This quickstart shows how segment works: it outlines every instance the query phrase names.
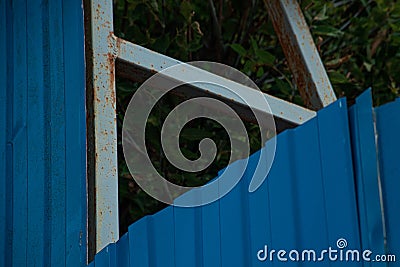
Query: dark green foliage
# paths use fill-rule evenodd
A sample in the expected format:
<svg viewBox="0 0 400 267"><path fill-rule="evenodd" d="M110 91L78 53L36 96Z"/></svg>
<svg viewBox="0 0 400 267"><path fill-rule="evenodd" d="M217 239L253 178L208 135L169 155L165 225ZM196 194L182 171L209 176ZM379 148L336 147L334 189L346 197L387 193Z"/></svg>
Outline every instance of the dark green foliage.
<svg viewBox="0 0 400 267"><path fill-rule="evenodd" d="M248 1L232 0L183 0L116 0L114 7L115 34L138 44L183 61L204 60L220 62L237 68L252 78L262 90L270 94L298 104L302 102L291 75L277 37L269 20L263 1L259 0ZM372 87L375 106L392 100L399 95L400 71L400 3L393 1L350 1L346 0L328 1L301 1L302 9L338 97L346 96L351 104L355 97L368 87ZM149 135L147 140L148 150L158 171L176 183L189 186L203 184L213 178L216 174L229 160L230 150L225 131L213 121L205 120L189 123L180 136L182 151L188 158L194 159L199 156L197 147L200 140L205 137L212 137L218 145L219 153L213 165L203 172L196 174L183 173L171 166L164 157L160 144L159 137L163 119L180 100L173 96L167 96L153 112L147 126ZM147 214L154 212L164 206L143 192L132 180L119 147L120 212L121 230L126 232L126 227L133 221ZM139 85L118 79L117 97L118 105L119 132L122 124L124 112L132 94ZM253 151L261 147L257 125L246 124L252 136L250 140Z"/></svg>

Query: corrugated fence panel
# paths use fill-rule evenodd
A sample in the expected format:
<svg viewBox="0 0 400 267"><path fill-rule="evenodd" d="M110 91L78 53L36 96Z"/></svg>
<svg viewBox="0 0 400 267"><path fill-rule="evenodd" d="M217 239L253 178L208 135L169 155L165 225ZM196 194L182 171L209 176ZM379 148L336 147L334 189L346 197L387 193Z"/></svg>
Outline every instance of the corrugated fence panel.
<svg viewBox="0 0 400 267"><path fill-rule="evenodd" d="M319 112L316 118L295 129L286 131L277 136L277 148L274 163L266 179L259 189L252 193L248 193L248 187L260 155L260 151L250 156L250 160L243 177L233 190L219 200L205 206L194 208L169 207L160 212L142 219L129 227L128 240L116 242L117 252L121 249L129 253L130 266L281 266L363 266L359 261L346 261L345 256L329 261L326 253L322 259L321 252L328 249L339 250L337 242L340 238L345 242L348 249L361 249L358 215L349 129L348 113L345 100L340 100ZM96 256L95 266L113 266L103 265L103 261L109 262L112 252L107 248ZM286 250L287 261L279 261L277 252L282 249ZM315 249L316 254L302 254L303 250ZM296 262L296 254L288 255L291 250L301 251ZM198 197L196 191L190 191L186 197ZM230 165L234 168L239 167L244 161L238 161ZM270 149L268 141L264 149ZM225 185L218 181L220 189Z"/></svg>
<svg viewBox="0 0 400 267"><path fill-rule="evenodd" d="M219 200L220 204L219 220L220 224L220 232L221 266L225 266L244 265L250 261L250 255L249 250L250 246L248 228L248 197L247 190L249 185L245 183L245 179L241 179L235 187L226 195ZM230 167L234 169L239 168L243 161L236 161ZM223 185L222 181L219 186L222 191ZM215 220L211 216L208 220ZM208 231L204 227L202 231Z"/></svg>
<svg viewBox="0 0 400 267"><path fill-rule="evenodd" d="M174 221L174 210L172 206L170 206L151 216L148 221L149 222L148 229L149 244L151 249L149 249L150 253L149 258L150 266L158 267L171 266L175 266L175 244Z"/></svg>
<svg viewBox="0 0 400 267"><path fill-rule="evenodd" d="M84 54L84 37L82 1L66 1L18 0L14 1L0 1L1 54L0 105L2 110L0 120L0 238L0 266L84 266L86 258L86 159Z"/></svg>
<svg viewBox="0 0 400 267"><path fill-rule="evenodd" d="M12 242L11 261L14 266L23 265L27 260L26 256L27 252L28 240L27 236L28 226L27 213L28 197L27 193L28 189L27 172L27 118L28 114L27 109L27 100L28 96L27 83L28 76L27 71L28 58L26 49L27 45L27 21L26 17L21 20L19 15L16 11L10 18L12 24L11 28L11 32L12 44L13 48L12 52L15 56L10 59L11 64L8 79L12 80L12 85L15 89L10 91L9 96L7 100L10 104L8 111L8 116L12 115L10 123L6 126L11 128L11 138L7 140L11 146L12 153L9 171L10 171L7 183L12 183L11 188L12 195L11 199L12 210L10 214L12 217L10 224L13 235L12 240L20 240L20 242ZM21 8L20 12L25 15L27 11L27 3L23 1L16 1L12 3L12 9L17 10Z"/></svg>
<svg viewBox="0 0 400 267"><path fill-rule="evenodd" d="M201 260L202 252L201 254L202 246L202 240L201 236L202 232L201 225L201 212L200 208L194 208L190 209L179 207L174 207L174 222L175 246L174 251L176 262L175 266L178 267L192 266L194 267L201 266L202 258Z"/></svg>
<svg viewBox="0 0 400 267"><path fill-rule="evenodd" d="M64 66L63 26L62 1L49 1L48 14L48 19L52 22L48 26L49 41L47 45L48 47L48 52L46 60L50 68L49 77L44 81L48 88L48 95L50 103L48 110L51 123L50 126L50 151L49 155L55 155L50 158L51 177L50 182L51 191L48 193L49 199L50 211L49 215L51 219L50 224L51 234L50 243L51 251L50 255L51 263L61 266L65 265L66 261L66 239L67 235L66 228L66 179L66 153L58 153L67 148L66 139L66 121L65 114L66 110L64 92L63 88L65 83ZM50 40L58 40L55 42Z"/></svg>
<svg viewBox="0 0 400 267"><path fill-rule="evenodd" d="M396 255L396 262L390 263L389 266L400 266L400 192L400 138L400 98L395 101L375 109L376 115L376 121L378 136L378 148L380 167L380 176L382 184L384 209L387 240L387 253Z"/></svg>
<svg viewBox="0 0 400 267"><path fill-rule="evenodd" d="M327 234L328 242L332 247L336 247L336 243L341 237L347 240L349 248L355 249L360 248L358 220L355 185L354 184L351 148L349 133L349 127L347 105L344 99L340 99L329 108L321 110L318 114L318 127L320 152L321 168L323 179L323 184L327 229ZM330 266L342 266L341 262L336 261L330 263Z"/></svg>
<svg viewBox="0 0 400 267"><path fill-rule="evenodd" d="M130 226L128 230L129 236L129 250L129 254L130 266L141 266L146 267L150 266L149 260L151 253L149 249L150 247L148 235L148 228L149 222L148 224L149 217L145 217L140 220L134 224Z"/></svg>
<svg viewBox="0 0 400 267"><path fill-rule="evenodd" d="M378 172L375 138L373 119L373 112L371 91L369 89L357 98L355 105L351 107L349 112L351 129L355 175L358 199L357 199L359 214L360 226L362 249L368 249L377 254L384 254L384 241L382 217L379 191ZM377 263L367 263L366 261L365 266L377 266Z"/></svg>
<svg viewBox="0 0 400 267"><path fill-rule="evenodd" d="M271 244L271 223L270 218L269 195L268 189L269 185L269 181L267 178L262 185L257 189L258 194L253 193L248 195L249 223L249 234L251 238L250 247L249 246L250 251L257 251L263 248L265 244ZM254 172L257 165L258 160L260 156L260 151L259 151L250 156L248 168L246 170L245 177L249 179ZM251 266L263 266L266 265L262 262L258 261L256 257L250 257ZM267 146L261 149L270 149L267 142ZM263 165L266 165L266 162L259 162ZM265 166L260 166L260 168L265 168Z"/></svg>
<svg viewBox="0 0 400 267"><path fill-rule="evenodd" d="M318 129L317 119L307 122L301 127L295 128L290 142L291 169L291 185L294 195L294 200L291 204L295 210L294 214L295 242L294 248L301 250L312 248L320 251L329 246L327 238L328 234L325 210L325 202L324 195L323 180L321 168ZM329 147L323 147L320 149L332 149ZM291 247L287 247L286 250L290 251ZM284 183L280 187L287 187ZM270 179L279 179L278 176ZM286 262L282 262L283 267Z"/></svg>
<svg viewBox="0 0 400 267"><path fill-rule="evenodd" d="M53 145L57 145L57 139L63 138L64 134L53 137L51 133L54 127L48 122L52 119L50 110L52 105L51 98L53 92L48 74L52 69L50 65L48 51L50 43L48 15L48 10L42 7L42 3L38 1L27 1L26 13L27 19L27 66L25 75L19 77L27 79L27 110L20 110L16 102L14 108L14 114L21 112L26 113L27 141L27 146L21 149L19 154L15 154L16 160L20 160L25 165L27 161L27 167L15 167L14 176L21 170L27 170L27 177L24 173L20 179L26 181L26 195L27 206L23 205L26 210L22 212L27 216L26 221L19 222L26 225L27 234L13 239L13 244L26 242L26 254L17 265L23 264L26 260L28 266L40 265L50 265L52 252L60 253L60 247L50 241L56 238L57 233L51 236L53 223L50 219L52 215L51 211L54 200L50 199L50 189L53 185L50 176L53 169L51 163L57 167L57 160L64 155L59 152L51 157ZM21 196L24 192L14 192L14 198L24 200ZM14 260L20 252L16 250ZM49 248L53 245L55 246L54 250ZM18 38L13 41L18 44ZM56 175L54 179L60 179ZM14 188L19 187L15 183ZM18 231L18 227L13 231ZM14 12L19 9L16 7Z"/></svg>
<svg viewBox="0 0 400 267"><path fill-rule="evenodd" d="M83 13L81 1L62 0L63 36L64 64L64 83L65 89L64 93L65 101L65 141L66 145L65 150L65 177L67 178L65 182L65 207L66 227L67 231L66 236L65 250L66 256L66 266L77 266L78 262L82 263L86 262L86 223L87 219L86 208L86 131L85 92L85 71L83 38L84 32L83 23Z"/></svg>
<svg viewBox="0 0 400 267"><path fill-rule="evenodd" d="M291 152L291 139L293 132L291 131L286 131L277 137L277 147L274 162L270 171L267 177L268 185L270 217L271 237L271 244L263 243L268 249L261 258L265 257L265 260L270 260L269 252L273 249L297 248L296 239L297 232L296 225L297 210L295 206L295 194L292 181L294 171L291 166L293 162L291 157L295 156ZM295 266L295 262L286 262L290 266ZM278 262L274 261L274 266L279 266ZM252 194L256 195L260 193L256 191ZM265 247L261 247L257 249L260 250ZM257 220L256 216L253 220ZM253 254L257 252L254 250Z"/></svg>
<svg viewBox="0 0 400 267"><path fill-rule="evenodd" d="M125 233L118 241L117 251L116 255L117 259L117 266L120 267L129 267L130 262L129 247L129 233Z"/></svg>
<svg viewBox="0 0 400 267"><path fill-rule="evenodd" d="M7 46L8 41L7 37L8 27L7 20L8 22L8 15L6 11L8 8L6 7L9 3L5 1L0 1L0 28L3 29L0 33L0 130L0 202L0 263L3 265L9 264L6 260L7 256L6 252L7 244L7 224L8 220L7 211L8 200L7 198L8 184L7 182L6 159L9 158L7 146L7 140L9 135L7 127L7 90L4 90L8 87L7 82L8 66L4 62L9 52L7 49L8 45Z"/></svg>
<svg viewBox="0 0 400 267"><path fill-rule="evenodd" d="M201 207L201 225L200 227L202 231L201 235L202 241L202 250L198 251L202 253L202 261L203 265L198 264L198 266L214 266L218 267L221 266L221 241L220 230L221 232L220 223L220 201L216 201Z"/></svg>

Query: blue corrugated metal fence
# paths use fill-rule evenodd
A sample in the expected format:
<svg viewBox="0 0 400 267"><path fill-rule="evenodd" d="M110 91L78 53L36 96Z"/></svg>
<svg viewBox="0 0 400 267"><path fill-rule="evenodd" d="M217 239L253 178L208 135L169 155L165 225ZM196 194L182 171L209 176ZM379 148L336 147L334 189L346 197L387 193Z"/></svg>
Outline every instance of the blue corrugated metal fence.
<svg viewBox="0 0 400 267"><path fill-rule="evenodd" d="M191 208L169 207L154 215L148 216L133 224L122 238L97 254L91 266L276 266L387 266L386 263L346 261L328 261L326 256L324 262L281 262L276 259L260 261L256 254L267 245L269 249L300 250L313 249L320 251L329 247L337 249L337 241L344 238L347 243L346 249L371 250L374 255L395 254L399 257L400 223L399 204L400 173L398 161L400 128L400 118L395 114L400 114L400 100L373 110L370 90L357 99L357 103L348 111L344 98L318 112L317 117L294 129L285 131L277 136L277 151L273 166L263 185L252 194L247 191L259 152L250 156L250 163L242 180L231 192L221 199L203 207ZM385 233L382 221L381 200L378 177L382 183L387 245L384 238ZM377 144L375 137L376 131L378 135ZM376 126L373 122L376 115ZM268 144L262 149L268 149Z"/></svg>
<svg viewBox="0 0 400 267"><path fill-rule="evenodd" d="M20 0L10 1L0 0L0 7L0 191L0 266L84 266L86 259L86 188L85 101L83 17L82 1L70 0L53 0L49 1L35 0Z"/></svg>
<svg viewBox="0 0 400 267"><path fill-rule="evenodd" d="M396 263L326 261L315 263L271 260L270 256L261 262L256 255L267 246L269 250L314 249L318 251L332 247L336 250L338 239L345 239L348 249L370 250L375 254L394 254L400 258L400 166L399 162L400 140L400 100L372 109L371 93L367 90L348 111L343 99L318 112L318 116L301 126L278 134L276 156L273 166L264 183L256 192L249 193L247 189L261 151L253 154L242 180L231 192L219 200L205 206L194 208L169 207L132 225L116 244L112 244L97 254L91 266L282 266L314 265L319 266L400 266L398 258ZM87 255L85 105L83 10L81 1L57 0L48 1L2 0L0 4L0 130L0 266L84 266Z"/></svg>
<svg viewBox="0 0 400 267"><path fill-rule="evenodd" d="M400 196L399 192L400 188L400 118L400 99L398 99L393 103L391 103L375 108L376 125L378 136L378 142L379 174L382 186L385 221L386 236L387 242L386 251L394 254L398 257L396 263L388 266L400 266Z"/></svg>

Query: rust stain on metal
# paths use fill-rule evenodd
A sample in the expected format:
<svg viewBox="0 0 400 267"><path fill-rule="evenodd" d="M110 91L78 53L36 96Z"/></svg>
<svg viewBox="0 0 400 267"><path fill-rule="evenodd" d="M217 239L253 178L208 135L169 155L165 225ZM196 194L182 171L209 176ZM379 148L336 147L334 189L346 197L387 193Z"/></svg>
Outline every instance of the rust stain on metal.
<svg viewBox="0 0 400 267"><path fill-rule="evenodd" d="M314 43L303 15L300 6L294 1L295 16L290 18L287 17L283 10L288 8L281 5L289 5L293 7L293 2L274 0L263 0L268 9L269 14L288 63L298 88L306 106L312 109L317 110L322 107L322 101L325 102L324 96L318 96L317 85L316 83L321 83L321 85L329 84L329 80L314 81L306 62L308 59L304 58L302 49L307 44L313 52L317 53ZM312 53L310 56L310 60L316 63L316 68L320 68L324 71L323 67ZM295 25L299 28L300 32L294 32L294 29L290 25L290 21L294 21ZM323 77L325 75L317 75Z"/></svg>
<svg viewBox="0 0 400 267"><path fill-rule="evenodd" d="M287 60L290 62L289 66L292 72L297 84L299 90L302 97L305 101L306 106L310 106L312 104L307 100L311 98L310 97L307 92L306 88L307 84L306 85L307 77L302 76L305 73L299 70L304 70L305 66L303 60L298 52L294 46L292 41L290 41L292 35L289 29L280 26L285 23L281 22L285 17L280 8L273 8L272 5L280 5L278 1L265 1L266 3L269 2L268 6L269 6L270 11L269 13L273 19L272 18L273 25L279 39ZM270 2L277 2L273 4Z"/></svg>
<svg viewBox="0 0 400 267"><path fill-rule="evenodd" d="M107 57L108 61L109 75L109 88L106 89L109 90L110 90L110 100L107 96L105 100L106 102L106 104L112 104L114 110L116 110L116 97L114 88L115 78L115 57L113 54L109 53L108 53Z"/></svg>

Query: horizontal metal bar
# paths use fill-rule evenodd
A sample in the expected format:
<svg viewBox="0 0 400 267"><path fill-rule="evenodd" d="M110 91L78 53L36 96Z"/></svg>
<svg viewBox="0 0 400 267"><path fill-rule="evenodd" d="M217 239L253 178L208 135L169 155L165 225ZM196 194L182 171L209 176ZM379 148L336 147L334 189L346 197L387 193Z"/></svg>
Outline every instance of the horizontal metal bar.
<svg viewBox="0 0 400 267"><path fill-rule="evenodd" d="M298 88L307 107L317 110L328 105L336 100L336 97L321 59L299 5L296 0L264 0L269 15L284 52L290 68L292 72Z"/></svg>
<svg viewBox="0 0 400 267"><path fill-rule="evenodd" d="M138 71L139 75L146 76L143 72L154 73L160 72L172 66L179 64L181 71L177 71L172 74L167 72L165 75L171 75L171 79L190 82L194 77L202 81L208 81L211 83L222 85L231 90L224 90L219 86L213 86L209 84L195 84L196 89L228 100L239 105L248 106L261 112L269 112L261 109L259 98L259 94L255 89L235 82L193 66L179 61L116 37L115 36L118 53L117 58L142 70L142 72ZM267 94L263 93L264 97L270 105L272 115L276 118L283 120L295 125L299 125L312 118L316 115L315 111L310 110ZM242 96L251 101L245 101L241 96Z"/></svg>

